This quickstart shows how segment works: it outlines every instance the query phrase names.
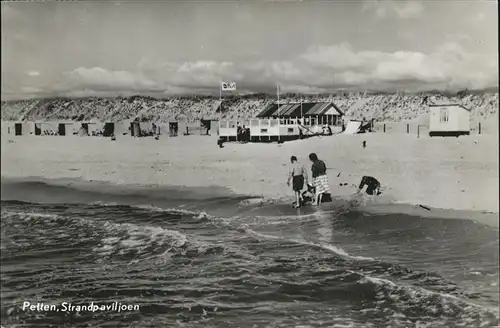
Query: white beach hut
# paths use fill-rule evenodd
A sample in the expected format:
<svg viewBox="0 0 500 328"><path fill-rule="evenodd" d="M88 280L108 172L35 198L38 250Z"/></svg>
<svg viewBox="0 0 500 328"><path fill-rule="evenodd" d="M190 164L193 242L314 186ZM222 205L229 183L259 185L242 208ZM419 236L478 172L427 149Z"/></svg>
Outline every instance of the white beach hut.
<svg viewBox="0 0 500 328"><path fill-rule="evenodd" d="M470 135L470 110L459 104L433 104L429 106L429 136L451 136Z"/></svg>
<svg viewBox="0 0 500 328"><path fill-rule="evenodd" d="M30 122L26 121L22 123L22 131L23 135L35 135L35 126L34 122Z"/></svg>
<svg viewBox="0 0 500 328"><path fill-rule="evenodd" d="M57 131L59 136L70 136L74 134L75 130L74 122L70 121L66 121L62 122L58 122L58 124Z"/></svg>
<svg viewBox="0 0 500 328"><path fill-rule="evenodd" d="M58 131L58 123L53 121L44 121L42 122L41 123L41 127L42 135L56 135L56 134Z"/></svg>

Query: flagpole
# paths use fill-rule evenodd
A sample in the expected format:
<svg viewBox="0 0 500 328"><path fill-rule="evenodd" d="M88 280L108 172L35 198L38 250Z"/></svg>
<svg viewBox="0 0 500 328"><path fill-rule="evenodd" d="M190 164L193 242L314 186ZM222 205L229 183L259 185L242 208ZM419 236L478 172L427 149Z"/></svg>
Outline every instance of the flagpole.
<svg viewBox="0 0 500 328"><path fill-rule="evenodd" d="M277 92L278 108L277 114L278 118L278 125L277 123L278 129L278 143L280 140L280 131L279 133L280 125L280 116L279 118L280 110L280 109L279 93L280 93L279 83L277 83Z"/></svg>
<svg viewBox="0 0 500 328"><path fill-rule="evenodd" d="M277 95L278 109L277 113L279 117L280 106L280 102L279 93L280 92L279 88L279 84L277 84Z"/></svg>
<svg viewBox="0 0 500 328"><path fill-rule="evenodd" d="M222 80L220 80L219 87L219 107L220 115L220 119L222 119Z"/></svg>
<svg viewBox="0 0 500 328"><path fill-rule="evenodd" d="M303 107L302 106L303 102L302 95L300 99L301 113L301 120L302 122L303 114Z"/></svg>

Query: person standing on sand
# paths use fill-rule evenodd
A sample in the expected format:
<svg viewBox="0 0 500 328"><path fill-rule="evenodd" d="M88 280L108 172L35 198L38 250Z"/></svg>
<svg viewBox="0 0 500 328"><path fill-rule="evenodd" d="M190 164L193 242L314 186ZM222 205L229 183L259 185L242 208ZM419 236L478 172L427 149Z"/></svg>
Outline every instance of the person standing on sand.
<svg viewBox="0 0 500 328"><path fill-rule="evenodd" d="M318 159L317 155L314 153L309 154L309 158L313 164L312 165L311 170L312 172L313 186L315 190L314 201L314 205L318 205L321 203L322 197L324 193L329 193L330 189L328 183L328 178L326 172L326 165L323 161Z"/></svg>
<svg viewBox="0 0 500 328"><path fill-rule="evenodd" d="M288 187L290 184L290 180L292 180L292 188L295 193L296 197L296 202L294 205L295 208L301 207L300 206L303 201L301 192L304 187L304 181L306 184L308 180L306 171L303 165L298 161L296 156L291 156L291 167L288 178L287 183Z"/></svg>

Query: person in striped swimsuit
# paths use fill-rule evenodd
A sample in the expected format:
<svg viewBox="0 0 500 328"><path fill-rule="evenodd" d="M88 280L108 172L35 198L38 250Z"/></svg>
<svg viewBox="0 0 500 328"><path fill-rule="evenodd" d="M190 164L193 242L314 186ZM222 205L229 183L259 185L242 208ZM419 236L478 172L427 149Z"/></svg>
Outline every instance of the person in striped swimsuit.
<svg viewBox="0 0 500 328"><path fill-rule="evenodd" d="M314 153L309 154L309 158L313 164L311 168L312 174L312 182L315 190L314 201L313 205L320 205L323 194L330 193L330 190L328 182L328 178L326 172L326 164L322 160L318 159L318 156Z"/></svg>

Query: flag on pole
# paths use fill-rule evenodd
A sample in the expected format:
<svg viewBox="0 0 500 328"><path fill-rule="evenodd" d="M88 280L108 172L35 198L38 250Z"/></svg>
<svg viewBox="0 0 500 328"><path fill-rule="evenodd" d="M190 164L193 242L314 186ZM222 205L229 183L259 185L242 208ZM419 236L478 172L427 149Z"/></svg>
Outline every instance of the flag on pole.
<svg viewBox="0 0 500 328"><path fill-rule="evenodd" d="M236 83L234 82L226 82L222 81L221 84L221 90L224 91L235 91L236 89Z"/></svg>

